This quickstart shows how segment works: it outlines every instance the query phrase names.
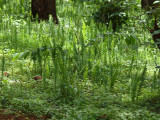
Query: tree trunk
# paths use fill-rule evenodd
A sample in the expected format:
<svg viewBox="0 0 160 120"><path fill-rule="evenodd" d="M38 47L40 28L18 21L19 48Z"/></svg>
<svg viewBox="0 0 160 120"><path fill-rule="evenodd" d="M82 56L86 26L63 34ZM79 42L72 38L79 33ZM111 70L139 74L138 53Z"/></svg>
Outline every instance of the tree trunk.
<svg viewBox="0 0 160 120"><path fill-rule="evenodd" d="M32 10L32 14L35 19L36 15L38 15L39 19L46 20L50 19L49 18L50 13L51 14L56 24L58 24L58 19L56 13L56 0L32 0L31 5Z"/></svg>
<svg viewBox="0 0 160 120"><path fill-rule="evenodd" d="M149 30L152 35L152 37L154 41L157 45L157 46L160 50L160 45L159 41L160 37L160 33L154 34L155 31L160 30L160 28L159 28L157 23L157 19L155 18L154 28Z"/></svg>

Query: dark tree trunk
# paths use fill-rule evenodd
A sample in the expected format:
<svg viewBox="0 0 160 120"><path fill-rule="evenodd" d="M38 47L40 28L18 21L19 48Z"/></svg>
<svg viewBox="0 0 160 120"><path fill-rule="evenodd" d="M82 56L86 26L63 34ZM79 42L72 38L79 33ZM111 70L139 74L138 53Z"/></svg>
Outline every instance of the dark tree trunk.
<svg viewBox="0 0 160 120"><path fill-rule="evenodd" d="M36 15L38 15L39 19L46 20L50 19L49 18L49 15L53 15L52 16L56 24L58 24L58 19L56 13L56 0L32 0L31 5L32 10L32 14L35 19Z"/></svg>
<svg viewBox="0 0 160 120"><path fill-rule="evenodd" d="M141 2L142 8L143 8L151 13L148 13L148 15L153 15L152 18L154 15L155 19L154 28L153 29L149 29L149 30L152 35L153 41L154 39L155 44L157 44L157 46L160 50L160 45L159 41L160 37L160 33L157 32L156 34L156 31L160 30L160 28L158 26L157 22L157 18L159 18L159 14L158 16L159 12L159 10L157 13L153 11L157 10L159 9L156 9L160 7L160 4L159 3L155 4L152 4L157 0L141 0Z"/></svg>
<svg viewBox="0 0 160 120"><path fill-rule="evenodd" d="M157 23L157 19L155 18L154 28L149 30L152 35L152 37L154 41L157 45L157 46L160 50L160 45L159 41L160 37L160 33L154 33L155 31L160 30L160 28L159 28Z"/></svg>

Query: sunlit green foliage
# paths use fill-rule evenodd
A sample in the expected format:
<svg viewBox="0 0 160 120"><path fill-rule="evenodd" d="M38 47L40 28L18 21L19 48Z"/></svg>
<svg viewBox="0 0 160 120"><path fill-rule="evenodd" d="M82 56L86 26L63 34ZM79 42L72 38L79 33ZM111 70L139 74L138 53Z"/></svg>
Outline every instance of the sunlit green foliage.
<svg viewBox="0 0 160 120"><path fill-rule="evenodd" d="M130 18L127 22L127 25L123 24L118 32L113 32L112 25L114 22L110 21L108 27L104 24L97 25L92 18L92 15L98 10L100 1L84 0L75 1L71 0L57 1L57 10L60 24L58 25L54 24L53 19L50 17L49 21L33 21L30 12L30 3L25 0L2 0L0 3L0 27L0 59L1 63L0 68L0 107L3 108L20 111L38 116L45 115L50 116L51 119L82 120L115 119L132 120L152 119L157 120L160 116L157 112L158 107L149 108L151 103L159 98L159 89L160 83L158 74L160 72L154 67L160 64L159 59L159 53L155 45L152 41L151 34L147 31L139 20L136 15L140 16L142 11L140 9L140 1L125 1L130 8L127 12ZM34 76L42 76L42 79L34 80ZM4 73L6 72L10 74L7 78ZM142 19L145 19L145 15L142 13ZM157 101L156 103L157 107L159 104Z"/></svg>

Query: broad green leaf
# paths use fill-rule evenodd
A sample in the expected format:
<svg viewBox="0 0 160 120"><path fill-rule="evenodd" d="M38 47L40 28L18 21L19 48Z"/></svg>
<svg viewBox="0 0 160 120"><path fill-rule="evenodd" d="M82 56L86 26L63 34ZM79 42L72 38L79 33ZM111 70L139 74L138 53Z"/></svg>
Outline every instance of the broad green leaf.
<svg viewBox="0 0 160 120"><path fill-rule="evenodd" d="M16 53L14 54L13 55L13 60L12 58L13 61L19 57L20 53Z"/></svg>
<svg viewBox="0 0 160 120"><path fill-rule="evenodd" d="M154 4L160 3L160 1L158 0L153 3Z"/></svg>
<svg viewBox="0 0 160 120"><path fill-rule="evenodd" d="M153 32L152 35L155 35L160 33L160 30L157 30Z"/></svg>
<svg viewBox="0 0 160 120"><path fill-rule="evenodd" d="M128 46L129 45L134 45L135 43L135 38L132 36L130 36L126 35L126 39L125 40Z"/></svg>
<svg viewBox="0 0 160 120"><path fill-rule="evenodd" d="M140 43L141 43L140 39L134 35L131 35L132 37Z"/></svg>
<svg viewBox="0 0 160 120"><path fill-rule="evenodd" d="M31 53L29 52L31 51L27 50L24 52L20 53L19 58L24 58L24 59Z"/></svg>

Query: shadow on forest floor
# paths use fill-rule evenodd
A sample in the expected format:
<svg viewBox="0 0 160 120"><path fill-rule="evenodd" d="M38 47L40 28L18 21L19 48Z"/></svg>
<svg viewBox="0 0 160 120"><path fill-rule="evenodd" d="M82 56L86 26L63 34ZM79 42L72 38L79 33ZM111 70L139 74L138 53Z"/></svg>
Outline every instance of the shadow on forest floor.
<svg viewBox="0 0 160 120"><path fill-rule="evenodd" d="M11 111L7 110L0 110L0 120L35 120L40 119L45 120L49 119L45 116L37 117L32 115L28 115L21 113Z"/></svg>

